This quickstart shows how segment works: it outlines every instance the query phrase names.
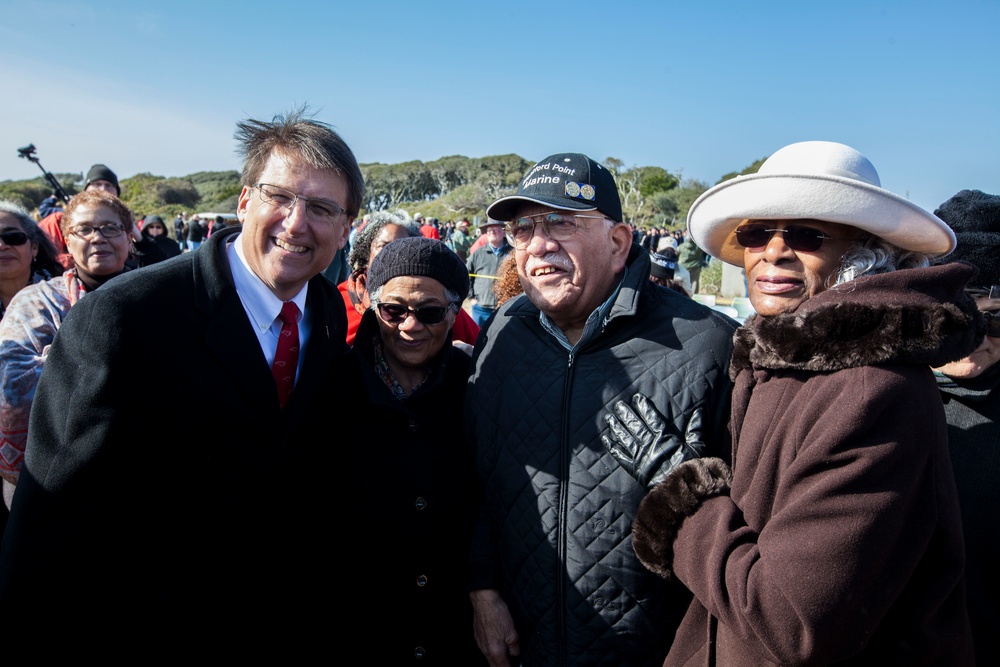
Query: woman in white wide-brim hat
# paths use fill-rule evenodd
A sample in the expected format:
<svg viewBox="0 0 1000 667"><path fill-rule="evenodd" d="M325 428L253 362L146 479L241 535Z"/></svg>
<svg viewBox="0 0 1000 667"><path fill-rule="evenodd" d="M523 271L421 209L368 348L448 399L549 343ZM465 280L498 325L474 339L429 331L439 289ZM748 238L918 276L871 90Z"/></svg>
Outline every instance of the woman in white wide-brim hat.
<svg viewBox="0 0 1000 667"><path fill-rule="evenodd" d="M633 546L647 568L682 582L695 595L665 665L876 664L972 664L972 643L965 604L961 518L948 452L945 416L930 367L968 354L983 336L983 325L963 288L975 269L965 264L930 265L955 247L955 236L942 220L880 187L877 171L864 156L846 145L828 142L803 142L784 147L765 161L757 174L736 178L709 189L691 207L687 225L696 242L713 256L746 269L750 298L757 312L736 334L730 373L734 381L731 424L732 460L697 459L683 463L645 497L633 526ZM623 456L643 457L633 446L645 434L628 418L616 431L629 427L636 438L619 437L606 443ZM659 416L646 414L640 418L655 432Z"/></svg>

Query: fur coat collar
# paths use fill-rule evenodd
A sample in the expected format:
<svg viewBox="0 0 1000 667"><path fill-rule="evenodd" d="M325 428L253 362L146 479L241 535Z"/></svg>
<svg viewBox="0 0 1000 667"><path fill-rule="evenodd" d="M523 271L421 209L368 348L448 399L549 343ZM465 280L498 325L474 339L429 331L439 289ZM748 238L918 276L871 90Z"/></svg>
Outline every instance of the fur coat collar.
<svg viewBox="0 0 1000 667"><path fill-rule="evenodd" d="M832 371L868 365L895 364L939 366L968 355L978 346L984 336L984 327L974 301L962 291L976 269L963 261L926 268L908 269L860 278L830 289L806 301L794 312L767 317L753 316L736 332L730 374L733 379L743 370L750 368Z"/></svg>

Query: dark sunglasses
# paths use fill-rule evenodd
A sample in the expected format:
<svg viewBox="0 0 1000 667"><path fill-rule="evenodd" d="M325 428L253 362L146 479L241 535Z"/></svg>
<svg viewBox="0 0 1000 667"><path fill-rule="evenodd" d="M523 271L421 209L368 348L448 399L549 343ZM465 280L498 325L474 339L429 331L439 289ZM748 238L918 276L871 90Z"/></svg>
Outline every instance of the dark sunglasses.
<svg viewBox="0 0 1000 667"><path fill-rule="evenodd" d="M816 229L803 226L789 226L783 229L772 229L762 225L748 225L736 229L735 233L737 242L743 247L751 249L761 248L767 245L775 232L783 233L785 244L794 251L815 252L819 250L825 240L836 240Z"/></svg>
<svg viewBox="0 0 1000 667"><path fill-rule="evenodd" d="M412 314L418 322L428 325L432 325L440 323L452 306L438 307L427 307L415 309L411 309L398 304L378 303L377 306L378 311L384 322L391 324L398 324L404 322L408 314Z"/></svg>
<svg viewBox="0 0 1000 667"><path fill-rule="evenodd" d="M22 231L12 230L0 232L0 238L7 246L19 246L24 244L28 241L28 237L26 233Z"/></svg>

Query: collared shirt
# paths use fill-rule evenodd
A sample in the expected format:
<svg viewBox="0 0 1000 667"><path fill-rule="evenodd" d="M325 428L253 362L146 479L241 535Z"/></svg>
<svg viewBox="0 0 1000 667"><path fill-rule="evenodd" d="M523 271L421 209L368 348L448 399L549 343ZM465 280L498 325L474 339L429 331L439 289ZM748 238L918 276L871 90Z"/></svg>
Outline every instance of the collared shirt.
<svg viewBox="0 0 1000 667"><path fill-rule="evenodd" d="M273 294L248 265L239 240L242 234L238 234L232 242L227 245L227 252L235 286L243 306L256 334L268 367L272 365L282 324L278 318L283 302ZM291 299L299 309L299 338L301 351L306 348L311 328L311 319L307 317L305 308L308 286L307 284ZM304 355L300 353L296 377L301 369Z"/></svg>
<svg viewBox="0 0 1000 667"><path fill-rule="evenodd" d="M603 329L613 304L628 273L628 269L626 266L621 280L608 298L588 316L582 335L575 346L571 344L567 337L560 328L550 321L544 312L540 312L540 322L545 330L553 336L566 350L573 352L598 335Z"/></svg>

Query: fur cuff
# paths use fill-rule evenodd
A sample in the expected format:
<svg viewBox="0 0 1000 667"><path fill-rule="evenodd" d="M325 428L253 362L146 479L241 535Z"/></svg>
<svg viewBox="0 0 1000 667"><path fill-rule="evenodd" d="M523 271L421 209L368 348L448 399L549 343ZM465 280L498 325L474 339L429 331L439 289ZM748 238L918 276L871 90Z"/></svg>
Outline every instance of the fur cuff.
<svg viewBox="0 0 1000 667"><path fill-rule="evenodd" d="M703 500L713 496L728 493L731 482L731 471L723 460L716 458L700 458L683 462L669 474L664 481L652 489L641 502L632 527L633 548L639 559L646 568L668 580L672 578L673 543L680 525L685 517L693 514Z"/></svg>

